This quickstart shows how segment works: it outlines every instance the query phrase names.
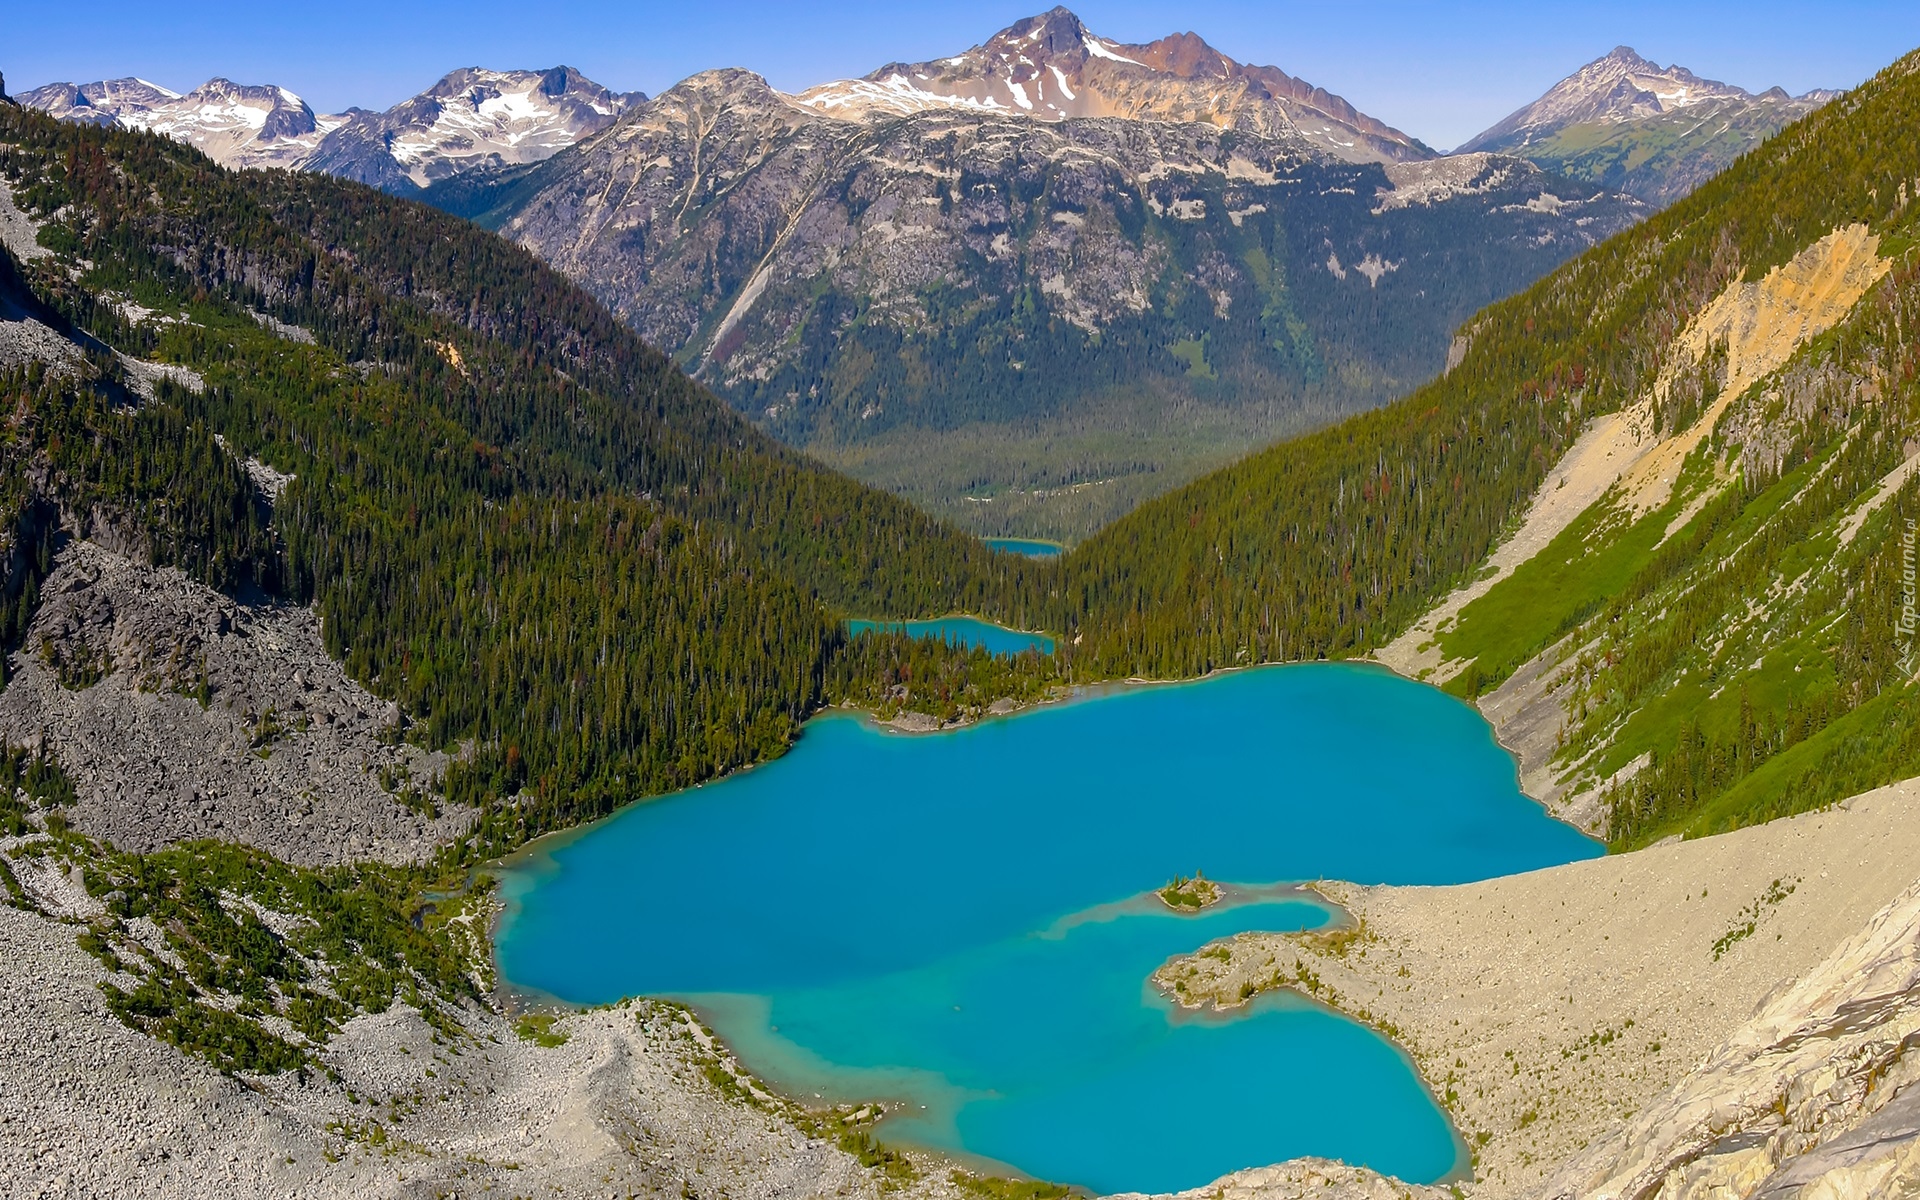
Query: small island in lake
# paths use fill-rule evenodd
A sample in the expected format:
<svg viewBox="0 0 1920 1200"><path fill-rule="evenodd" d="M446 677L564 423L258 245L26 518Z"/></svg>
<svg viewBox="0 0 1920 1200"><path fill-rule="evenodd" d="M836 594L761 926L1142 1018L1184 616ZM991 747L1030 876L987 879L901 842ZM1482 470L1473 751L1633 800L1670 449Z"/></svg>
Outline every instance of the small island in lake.
<svg viewBox="0 0 1920 1200"><path fill-rule="evenodd" d="M1218 883L1205 879L1203 872L1197 871L1191 879L1179 876L1155 893L1168 907L1176 911L1198 911L1218 902L1222 898L1223 890Z"/></svg>

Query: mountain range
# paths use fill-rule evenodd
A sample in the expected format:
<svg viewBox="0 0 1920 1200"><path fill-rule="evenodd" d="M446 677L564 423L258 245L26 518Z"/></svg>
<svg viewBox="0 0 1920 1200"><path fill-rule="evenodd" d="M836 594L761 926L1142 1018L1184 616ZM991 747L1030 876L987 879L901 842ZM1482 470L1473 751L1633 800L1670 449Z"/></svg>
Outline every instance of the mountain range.
<svg viewBox="0 0 1920 1200"><path fill-rule="evenodd" d="M158 132L194 146L222 165L238 168L273 167L322 171L405 195L465 169L526 163L540 160L607 126L643 93L613 93L565 66L543 71L495 71L474 67L453 71L425 92L381 113L352 109L340 114L317 115L300 96L282 87L241 85L218 77L183 95L142 79L128 78L83 84L54 83L22 93L18 101L68 121Z"/></svg>
<svg viewBox="0 0 1920 1200"><path fill-rule="evenodd" d="M1615 51L1450 156L1280 69L1241 64L1190 32L1135 45L1103 38L1063 7L1015 23L967 51L785 94L743 69L701 72L653 98L611 92L565 67L542 72L459 71L388 111L317 116L291 92L214 81L183 97L137 80L41 87L21 99L64 118L169 132L226 164L318 170L424 200L508 234L578 280L622 318L776 437L978 532L1077 540L1145 499L1263 444L1380 403L1443 370L1465 319L1675 197L1826 94L1755 96Z"/></svg>
<svg viewBox="0 0 1920 1200"><path fill-rule="evenodd" d="M1080 538L1140 501L1258 445L1375 404L1441 370L1457 326L1471 313L1646 214L1635 198L1563 180L1511 155L1444 157L1337 98L1272 68L1245 68L1190 33L1140 45L1110 41L1061 8L1011 25L967 52L786 95L744 69L703 72L636 106L606 132L531 168L474 170L429 189L425 199L505 232L584 284L625 320L777 437L979 532Z"/></svg>
<svg viewBox="0 0 1920 1200"><path fill-rule="evenodd" d="M394 109L317 115L291 92L212 81L182 97L142 81L44 85L22 101L68 119L168 132L226 163L318 170L433 203L508 234L575 279L770 433L980 533L1077 539L1147 498L1251 448L1381 402L1443 369L1459 323L1703 179L1724 158L1823 98L1760 98L1616 51L1449 157L1281 69L1239 63L1190 32L1136 45L1101 36L1063 7L1012 24L968 51L785 94L743 68L699 73L654 98L613 92L573 71L457 71ZM1712 110L1728 130L1676 138L1642 162L1648 122ZM1566 152L1592 129L1605 129L1632 171Z"/></svg>
<svg viewBox="0 0 1920 1200"><path fill-rule="evenodd" d="M235 167L298 167L326 136L348 121L351 115L319 116L297 95L283 87L241 85L218 77L183 95L143 79L127 78L76 85L56 82L19 94L18 101L64 120L93 125L148 130L191 144L222 164Z"/></svg>
<svg viewBox="0 0 1920 1200"><path fill-rule="evenodd" d="M959 55L927 62L889 64L861 78L818 85L795 96L800 104L831 116L863 121L941 110L1026 116L1051 122L1086 116L1204 124L1270 136L1296 135L1345 162L1402 161L1434 157L1432 149L1356 109L1346 101L1275 68L1236 64L1190 31L1142 45L1118 43L1096 36L1066 7L1017 22L983 43Z"/></svg>

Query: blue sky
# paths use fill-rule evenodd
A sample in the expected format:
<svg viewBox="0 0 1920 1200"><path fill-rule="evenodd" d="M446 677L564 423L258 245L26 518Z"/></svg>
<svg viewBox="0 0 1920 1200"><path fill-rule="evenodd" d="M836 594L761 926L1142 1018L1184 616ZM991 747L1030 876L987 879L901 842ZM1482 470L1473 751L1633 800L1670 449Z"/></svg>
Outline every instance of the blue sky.
<svg viewBox="0 0 1920 1200"><path fill-rule="evenodd" d="M91 0L86 4L0 0L0 69L12 91L52 81L140 75L183 91L218 73L248 83L277 83L301 93L317 110L388 106L422 89L456 65L543 67L566 62L609 86L655 93L694 71L719 66L748 66L789 90L872 70L888 61L925 59L962 51L1018 18L1049 6L1041 0L981 0L932 6L850 0L831 5L715 0L530 3L525 0L330 1L319 5L161 5L148 0ZM1443 149L1455 145L1534 97L1560 76L1618 44L1748 88L1851 86L1920 42L1920 3L1910 0L1834 0L1821 4L1747 0L1629 0L1562 4L1497 0L1452 3L1265 0L1088 0L1072 6L1100 35L1133 42L1191 28L1236 60L1275 65L1346 97L1358 107Z"/></svg>

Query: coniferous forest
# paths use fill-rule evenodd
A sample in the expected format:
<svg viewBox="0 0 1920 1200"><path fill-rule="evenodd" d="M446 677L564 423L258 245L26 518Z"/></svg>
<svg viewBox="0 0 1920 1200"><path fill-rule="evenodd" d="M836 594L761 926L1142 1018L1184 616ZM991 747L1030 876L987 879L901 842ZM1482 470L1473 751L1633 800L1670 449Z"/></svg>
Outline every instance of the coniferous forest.
<svg viewBox="0 0 1920 1200"><path fill-rule="evenodd" d="M1144 506L1054 563L997 554L894 497L849 481L756 432L569 282L515 246L449 215L316 174L222 171L192 150L153 136L69 125L0 108L0 166L49 249L90 265L80 280L42 260L0 264L50 317L95 344L83 379L16 369L3 382L17 422L6 496L17 549L6 598L9 635L24 629L55 525L83 535L90 520L119 521L159 561L223 588L251 587L319 607L329 650L376 693L398 701L423 745L470 748L445 782L450 796L483 805L479 854L780 752L808 713L835 702L917 707L947 717L1063 684L1130 676L1192 676L1235 665L1357 655L1381 644L1478 567L1588 420L1647 391L1677 330L1731 280L1756 277L1838 226L1865 221L1897 252L1911 222L1905 181L1920 176L1920 81L1900 65L1773 139L1691 197L1474 318L1459 366L1401 401L1263 452ZM1056 657L1010 660L894 638L846 637L845 616L915 617L962 611L1061 635ZM193 370L203 385L162 381L152 402L136 403L109 347ZM256 458L293 480L269 508L235 459ZM1840 669L1847 712L1879 694L1848 669ZM124 301L179 319L130 322ZM44 485L24 482L34 461L49 463Z"/></svg>

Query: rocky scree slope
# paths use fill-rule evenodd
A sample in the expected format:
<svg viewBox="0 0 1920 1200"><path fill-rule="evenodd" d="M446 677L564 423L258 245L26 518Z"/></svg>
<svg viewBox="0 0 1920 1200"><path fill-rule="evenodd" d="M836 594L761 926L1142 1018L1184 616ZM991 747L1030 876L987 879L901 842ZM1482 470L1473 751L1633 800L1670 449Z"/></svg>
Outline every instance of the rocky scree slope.
<svg viewBox="0 0 1920 1200"><path fill-rule="evenodd" d="M72 541L57 552L8 686L0 695L0 738L64 763L77 795L66 816L73 829L137 853L204 837L259 847L290 863L308 866L375 858L391 861L422 860L463 830L472 814L442 810L430 791L448 761L398 740L399 710L348 679L324 648L316 614L307 607L236 601L172 569L151 568L90 541Z"/></svg>
<svg viewBox="0 0 1920 1200"><path fill-rule="evenodd" d="M1516 154L1567 177L1632 194L1661 207L1681 198L1772 134L1839 94L1820 88L1792 97L1777 86L1759 94L1701 77L1678 65L1663 68L1622 45L1558 82L1543 96L1462 145L1455 153L1492 152Z"/></svg>
<svg viewBox="0 0 1920 1200"><path fill-rule="evenodd" d="M1023 22L914 85L967 94L1035 71L1080 99L1053 115L998 102L839 103L831 89L787 97L744 70L699 74L627 113L615 127L527 172L464 175L427 198L499 229L569 274L774 435L976 530L1077 536L1223 458L1384 400L1440 370L1456 326L1474 311L1641 217L1642 205L1497 155L1432 161L1411 145L1351 162L1294 125L1278 82L1258 94L1244 68L1231 67L1235 100L1218 111L1194 98L1226 85L1211 55L1188 55L1170 40L1133 65L1088 51L1109 46L1062 13Z"/></svg>
<svg viewBox="0 0 1920 1200"><path fill-rule="evenodd" d="M1911 1117L1920 1086L1920 980L1912 966L1920 947L1920 781L1911 780L1814 812L1748 829L1474 884L1435 888L1327 886L1351 915L1344 929L1320 935L1241 934L1168 962L1154 980L1179 1005L1235 1009L1268 988L1287 987L1360 1018L1402 1040L1474 1149L1473 1196L1653 1200L1910 1196L1920 1184L1920 1126Z"/></svg>

